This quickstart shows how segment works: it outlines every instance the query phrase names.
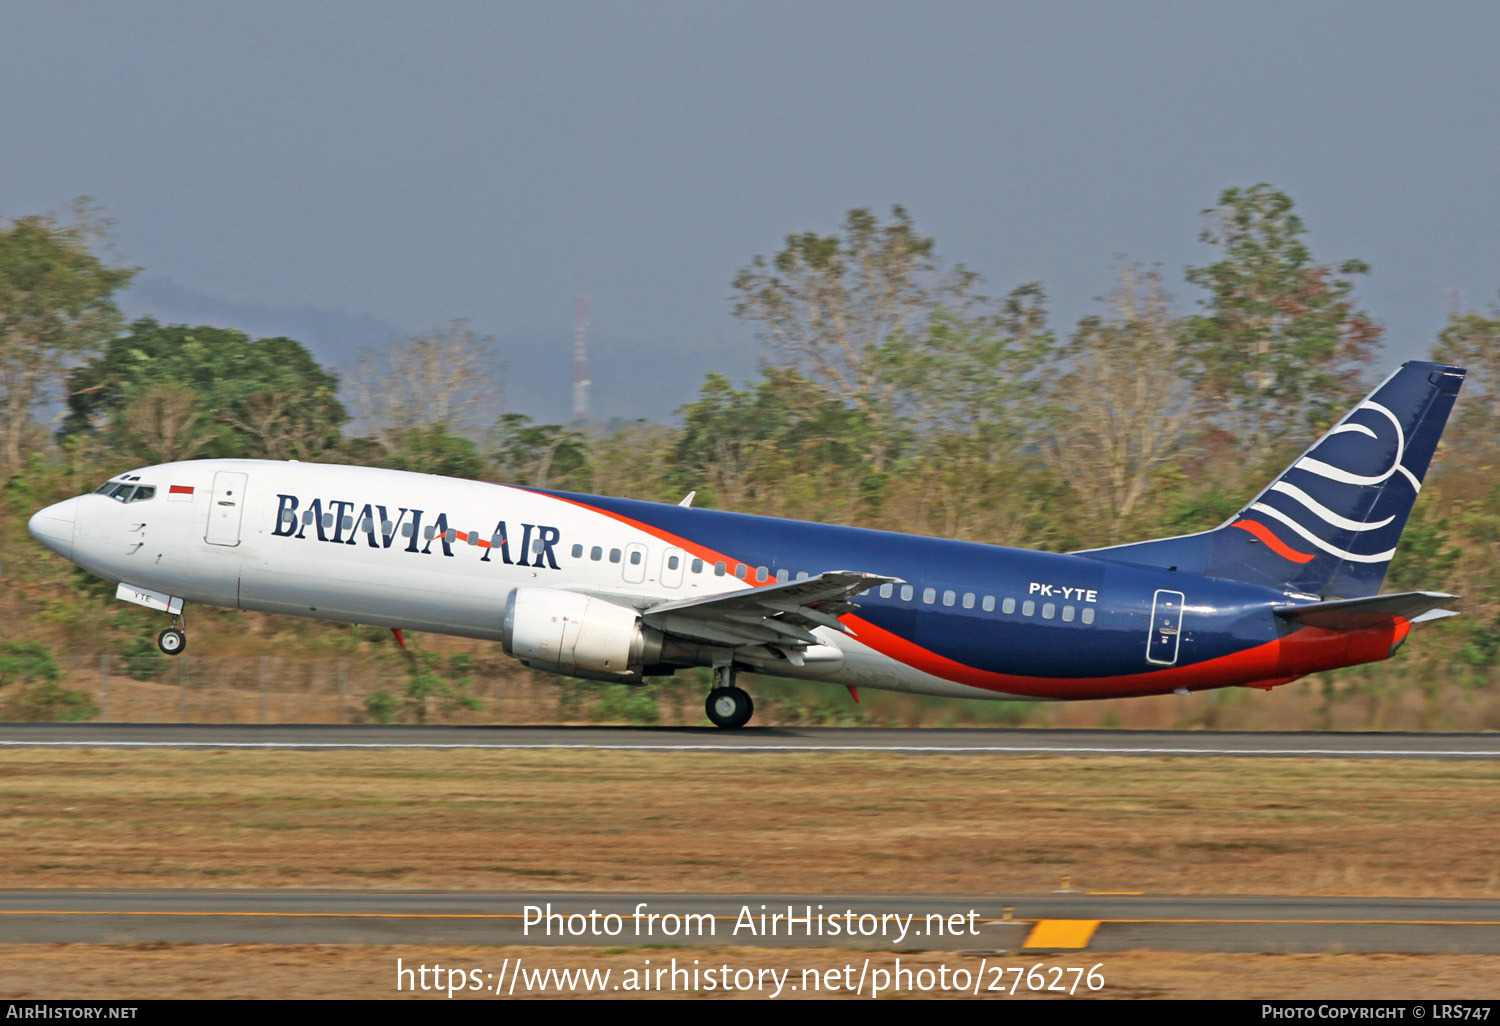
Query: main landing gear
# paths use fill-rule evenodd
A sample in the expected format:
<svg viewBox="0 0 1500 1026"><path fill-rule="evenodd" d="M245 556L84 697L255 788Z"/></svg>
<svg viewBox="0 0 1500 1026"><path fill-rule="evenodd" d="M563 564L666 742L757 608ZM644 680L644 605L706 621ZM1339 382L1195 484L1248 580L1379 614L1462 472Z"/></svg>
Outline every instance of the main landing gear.
<svg viewBox="0 0 1500 1026"><path fill-rule="evenodd" d="M160 632L158 636L157 643L160 650L167 655L174 656L181 654L185 649L187 641L184 628L184 622L180 616L174 616L172 626Z"/></svg>
<svg viewBox="0 0 1500 1026"><path fill-rule="evenodd" d="M752 717L754 709L750 695L742 689L734 685L735 674L733 665L722 665L713 667L714 685L707 698L705 708L708 717L717 727L729 729L742 727Z"/></svg>

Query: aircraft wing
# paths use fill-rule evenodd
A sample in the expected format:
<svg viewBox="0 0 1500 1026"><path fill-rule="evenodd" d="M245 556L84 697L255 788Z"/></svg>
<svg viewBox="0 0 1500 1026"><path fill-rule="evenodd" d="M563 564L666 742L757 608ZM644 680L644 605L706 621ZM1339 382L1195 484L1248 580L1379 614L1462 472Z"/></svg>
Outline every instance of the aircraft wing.
<svg viewBox="0 0 1500 1026"><path fill-rule="evenodd" d="M854 633L837 619L858 607L849 599L870 589L889 583L902 583L899 579L850 571L832 571L796 581L662 603L647 608L642 614L643 622L666 633L720 645L770 645L799 649L820 643L811 630L821 625L848 634Z"/></svg>
<svg viewBox="0 0 1500 1026"><path fill-rule="evenodd" d="M1353 630L1386 625L1397 617L1413 622L1421 622L1458 614L1452 611L1439 608L1445 603L1459 598L1451 594L1415 591L1350 599L1334 600L1302 605L1277 607L1272 610L1277 616L1310 626L1333 630Z"/></svg>

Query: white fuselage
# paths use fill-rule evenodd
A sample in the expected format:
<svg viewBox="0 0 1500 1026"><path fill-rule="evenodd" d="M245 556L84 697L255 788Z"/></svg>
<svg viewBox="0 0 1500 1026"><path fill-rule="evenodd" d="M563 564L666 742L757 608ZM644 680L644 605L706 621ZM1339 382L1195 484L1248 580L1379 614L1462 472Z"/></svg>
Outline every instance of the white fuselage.
<svg viewBox="0 0 1500 1026"><path fill-rule="evenodd" d="M146 467L122 477L157 489L148 501L122 502L105 494L84 495L47 508L32 519L32 532L45 543L105 579L191 603L500 641L506 597L516 588L537 587L579 592L638 610L666 601L754 587L651 533L583 505L518 487L367 467L250 460L202 460ZM756 668L781 675L959 697L1011 697L941 678L903 664L831 629L817 629L819 642L800 665L764 658Z"/></svg>

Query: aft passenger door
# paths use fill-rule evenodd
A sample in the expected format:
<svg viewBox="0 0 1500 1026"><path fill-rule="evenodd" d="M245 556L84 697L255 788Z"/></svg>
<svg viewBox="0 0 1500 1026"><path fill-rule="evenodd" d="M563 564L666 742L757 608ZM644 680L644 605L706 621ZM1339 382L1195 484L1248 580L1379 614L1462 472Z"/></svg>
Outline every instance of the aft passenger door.
<svg viewBox="0 0 1500 1026"><path fill-rule="evenodd" d="M1163 589L1155 591L1152 613L1152 621L1146 658L1149 663L1166 666L1175 665L1178 659L1181 635L1183 609L1185 597L1181 592Z"/></svg>
<svg viewBox="0 0 1500 1026"><path fill-rule="evenodd" d="M210 545L237 546L240 542L240 533L247 477L246 473L221 471L215 474L205 539Z"/></svg>

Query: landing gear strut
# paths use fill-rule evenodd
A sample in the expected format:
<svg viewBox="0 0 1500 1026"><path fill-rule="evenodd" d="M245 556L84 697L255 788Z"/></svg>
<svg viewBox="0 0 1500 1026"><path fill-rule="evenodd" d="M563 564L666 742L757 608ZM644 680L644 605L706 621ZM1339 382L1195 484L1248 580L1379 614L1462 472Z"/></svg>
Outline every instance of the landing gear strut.
<svg viewBox="0 0 1500 1026"><path fill-rule="evenodd" d="M733 665L714 666L714 686L707 697L705 708L708 717L717 727L729 729L742 727L752 717L754 709L750 695L742 689L734 685L735 674Z"/></svg>
<svg viewBox="0 0 1500 1026"><path fill-rule="evenodd" d="M164 653L170 656L179 655L185 649L187 641L182 616L174 616L172 626L160 632L157 641L159 649Z"/></svg>

